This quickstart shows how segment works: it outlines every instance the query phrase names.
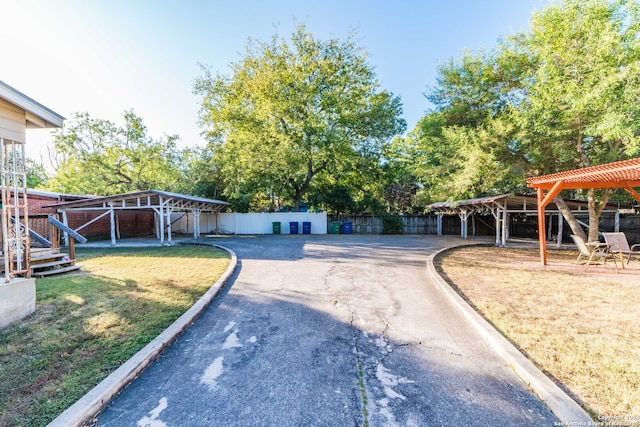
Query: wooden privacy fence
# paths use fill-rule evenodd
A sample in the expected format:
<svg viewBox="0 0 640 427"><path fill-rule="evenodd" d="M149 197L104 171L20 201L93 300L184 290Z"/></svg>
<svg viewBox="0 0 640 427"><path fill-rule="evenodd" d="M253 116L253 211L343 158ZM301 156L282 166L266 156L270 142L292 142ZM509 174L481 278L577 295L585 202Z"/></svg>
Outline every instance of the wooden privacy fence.
<svg viewBox="0 0 640 427"><path fill-rule="evenodd" d="M388 232L384 227L383 217L394 218L402 224L402 234L437 234L437 217L434 213L426 215L397 215L385 216L363 215L328 215L327 220L330 228L331 222L337 221L343 223L347 221L352 222L352 232L358 234L381 234ZM537 216L527 216L527 220L523 222L520 218L512 215L510 223L510 236L537 238ZM630 244L640 243L640 215L619 215L618 229L625 233ZM475 215L475 235L495 235L495 219L490 215ZM460 235L460 218L456 215L443 215L443 235ZM616 231L616 219L613 213L604 213L601 218L599 228L601 232ZM557 233L557 219L547 214L546 219L552 233ZM570 242L571 228L564 221L563 234L563 241ZM578 219L586 223L588 219L586 213L582 216L578 215Z"/></svg>
<svg viewBox="0 0 640 427"><path fill-rule="evenodd" d="M397 234L437 234L437 216L434 214L426 215L327 215L328 223L335 222L339 222L343 223L347 221L352 223L352 232L356 234L383 234L393 232L385 227L385 220L390 222L399 221L402 227L402 232ZM451 216L445 215L443 218L443 234L451 234L455 235L460 233L460 219L456 216ZM491 234L495 231L484 222L478 221L476 234L485 235ZM487 223L491 223L487 217Z"/></svg>

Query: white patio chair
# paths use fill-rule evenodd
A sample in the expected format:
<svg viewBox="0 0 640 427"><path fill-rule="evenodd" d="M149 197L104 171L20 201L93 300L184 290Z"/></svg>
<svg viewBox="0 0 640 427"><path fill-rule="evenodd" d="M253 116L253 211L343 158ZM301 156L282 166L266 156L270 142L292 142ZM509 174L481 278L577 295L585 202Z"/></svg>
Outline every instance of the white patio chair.
<svg viewBox="0 0 640 427"><path fill-rule="evenodd" d="M607 262L609 259L613 260L616 267L616 271L618 272L617 257L609 251L609 245L597 242L587 244L582 238L576 235L571 235L571 237L574 241L579 251L579 255L573 267L577 266L580 261L583 257L587 259L584 271L594 262L602 260L605 267Z"/></svg>
<svg viewBox="0 0 640 427"><path fill-rule="evenodd" d="M635 244L630 247L629 246L627 239L624 233L620 232L607 232L603 234L605 241L609 244L611 252L615 252L618 254L624 269L624 260L626 255L627 266L632 256L640 256L640 244Z"/></svg>

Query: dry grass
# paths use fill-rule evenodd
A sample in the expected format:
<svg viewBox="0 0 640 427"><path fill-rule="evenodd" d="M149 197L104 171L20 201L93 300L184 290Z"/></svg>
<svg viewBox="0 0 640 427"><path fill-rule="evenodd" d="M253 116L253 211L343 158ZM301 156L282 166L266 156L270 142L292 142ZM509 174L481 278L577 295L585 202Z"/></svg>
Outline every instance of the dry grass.
<svg viewBox="0 0 640 427"><path fill-rule="evenodd" d="M484 247L465 247L446 252L436 260L436 266L443 275L468 301L542 370L557 381L587 409L593 417L618 415L625 416L640 414L640 351L638 332L640 328L640 261L632 261L628 268L617 273L613 265L590 267L585 273L581 267L572 267L578 252L568 251L550 251L548 267L541 267L537 250Z"/></svg>

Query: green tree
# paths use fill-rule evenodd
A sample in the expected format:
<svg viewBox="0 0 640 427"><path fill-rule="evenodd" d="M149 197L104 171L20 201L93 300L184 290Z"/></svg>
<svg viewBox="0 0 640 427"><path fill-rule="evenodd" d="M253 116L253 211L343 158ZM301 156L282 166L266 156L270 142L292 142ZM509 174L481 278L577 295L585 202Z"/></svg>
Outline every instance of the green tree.
<svg viewBox="0 0 640 427"><path fill-rule="evenodd" d="M639 155L640 109L636 106L640 95L640 22L637 2L624 0L563 0L533 14L531 31L509 37L490 52L464 53L459 61L451 61L440 68L437 86L428 94L436 109L424 117L407 138L406 144L418 160L416 167L427 171L420 176L433 198L446 199L481 196L487 193L516 191L522 189L525 177L600 164ZM611 194L611 190L588 190L585 197L589 202L590 241L596 239L599 216Z"/></svg>
<svg viewBox="0 0 640 427"><path fill-rule="evenodd" d="M220 167L213 160L213 154L209 147L193 147L182 150L182 153L180 166L183 178L177 186L176 191L186 194L191 194L197 196L214 199L221 199L224 188L221 176L219 171Z"/></svg>
<svg viewBox="0 0 640 427"><path fill-rule="evenodd" d="M501 43L495 51L465 52L459 60L452 60L439 67L436 87L431 89L427 96L435 108L419 121L415 128L405 137L403 150L404 156L414 160L414 173L424 187L421 191L421 199L452 200L478 197L492 193L514 191L513 185L522 179L522 173L528 162L516 137L517 128L513 122L513 110L523 98L522 80L530 68L528 56L514 53L506 54Z"/></svg>
<svg viewBox="0 0 640 427"><path fill-rule="evenodd" d="M638 132L640 128L640 110L637 105L640 94L640 25L638 5L635 1L619 0L614 1L596 0L589 1L565 0L533 15L531 32L512 40L513 49L528 52L536 64L524 78L526 97L517 110L516 118L521 131L520 138L536 173L548 173L601 164L636 156L640 151ZM586 194L589 205L589 240L597 240L599 217L610 197L612 191L589 189Z"/></svg>
<svg viewBox="0 0 640 427"><path fill-rule="evenodd" d="M400 117L401 103L399 98L385 91L380 91L372 66L366 62L367 56L355 43L353 34L345 41L334 39L319 41L300 24L289 41L274 35L269 43L250 41L243 59L232 65L232 76L215 75L205 68L195 84L195 93L202 97L200 118L222 174L227 198L236 200L249 198L254 208L257 200L268 201L276 198L288 201L298 210L301 202L319 177L333 171L346 171L357 166L361 157L378 161L383 143L393 136L404 131L406 124Z"/></svg>
<svg viewBox="0 0 640 427"><path fill-rule="evenodd" d="M72 120L66 122L63 128L54 132L55 157L58 163L55 175L51 177L47 185L50 190L57 191L90 194L108 195L152 189L173 190L180 183L181 177L180 165L181 161L181 153L176 147L177 136L168 136L155 140L147 135L147 130L141 119L130 110L124 113L124 125L119 127L107 120L91 118L88 113L77 114Z"/></svg>
<svg viewBox="0 0 640 427"><path fill-rule="evenodd" d="M38 163L32 159L26 158L25 166L26 172L27 183L27 188L41 188L45 186L49 178L46 170L44 166L40 163Z"/></svg>

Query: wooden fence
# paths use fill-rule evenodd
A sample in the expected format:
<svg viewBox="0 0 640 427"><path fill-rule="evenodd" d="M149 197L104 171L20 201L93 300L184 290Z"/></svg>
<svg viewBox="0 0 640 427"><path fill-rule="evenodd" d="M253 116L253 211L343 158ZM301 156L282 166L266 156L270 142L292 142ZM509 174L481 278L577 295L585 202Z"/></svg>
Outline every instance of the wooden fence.
<svg viewBox="0 0 640 427"><path fill-rule="evenodd" d="M352 232L356 234L384 234L383 216L363 215L327 215L328 224L335 221L343 222L348 221L352 223ZM437 234L437 218L435 214L426 215L402 215L392 216L402 222L402 234ZM624 232L630 244L640 244L640 215L619 215L619 230ZM528 221L524 222L510 221L510 236L517 237L537 238L537 217L528 215ZM492 215L475 215L475 235L495 235L495 221ZM456 215L444 215L442 224L444 235L460 235L460 218ZM615 214L611 213L604 213L601 218L599 226L599 231L614 231L616 223ZM557 216L547 215L547 230L551 229L551 234L557 234ZM570 242L571 229L565 221L563 227L563 241ZM589 219L585 216L577 216L582 221L587 223Z"/></svg>

